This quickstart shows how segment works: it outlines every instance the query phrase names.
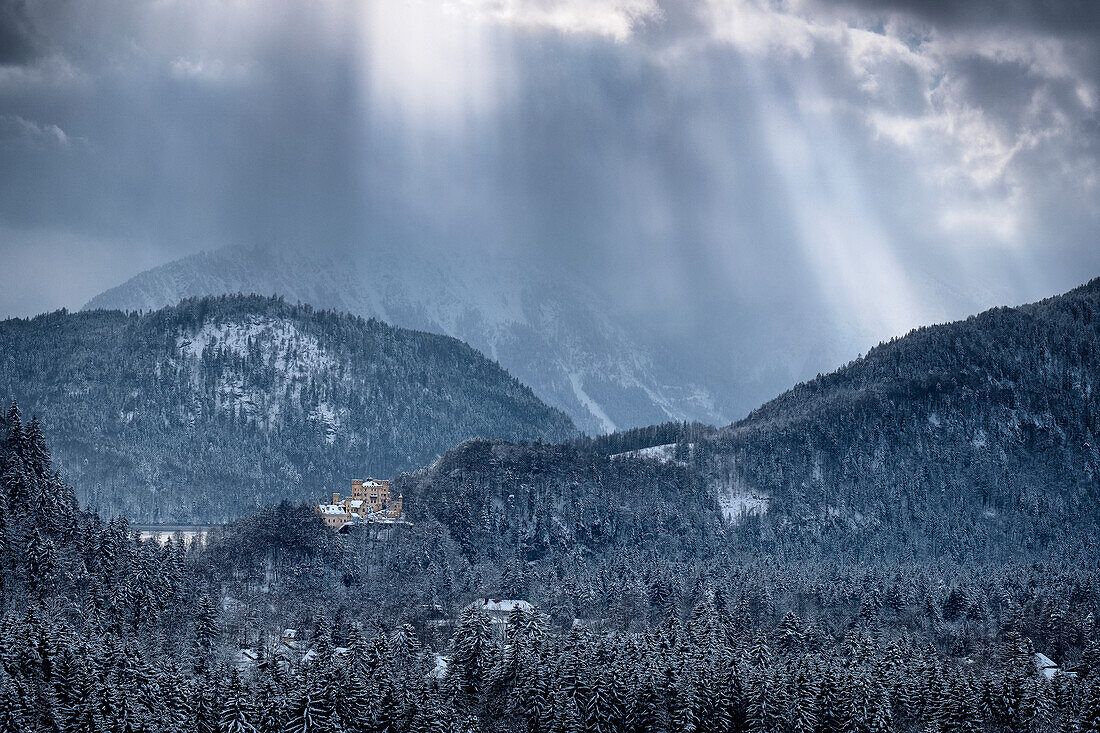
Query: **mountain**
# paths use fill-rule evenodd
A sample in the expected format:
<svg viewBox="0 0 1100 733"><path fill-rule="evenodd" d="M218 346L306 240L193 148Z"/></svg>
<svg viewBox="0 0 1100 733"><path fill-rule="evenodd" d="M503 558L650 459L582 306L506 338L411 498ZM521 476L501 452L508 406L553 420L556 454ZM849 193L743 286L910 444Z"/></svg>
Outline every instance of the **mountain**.
<svg viewBox="0 0 1100 733"><path fill-rule="evenodd" d="M455 339L260 297L224 297L192 300L143 315L97 310L0 321L0 391L43 419L60 469L82 490L81 500L110 516L120 512L139 522L207 522L231 518L258 504L323 496L329 490L342 490L350 476L387 475L420 467L460 441L476 436L538 441L558 441L578 435L567 415L545 405L501 367Z"/></svg>
<svg viewBox="0 0 1100 733"><path fill-rule="evenodd" d="M799 385L708 440L698 442L692 460L709 479L729 512L749 504L767 515L765 538L781 543L788 537L843 542L849 548L864 545L876 552L901 547L974 556L1078 546L1100 530L1096 499L1100 490L1100 278L1063 295L1018 308L997 308L963 321L920 329L871 350L866 356L833 373Z"/></svg>
<svg viewBox="0 0 1100 733"><path fill-rule="evenodd" d="M695 425L664 425L581 441L561 448L483 443L461 446L429 468L399 482L413 509L448 526L455 540L499 557L537 557L546 552L591 553L603 548L630 545L638 537L658 538L668 555L677 556L685 543L712 551L715 538L748 552L803 559L820 555L860 560L944 557L985 561L1040 556L1086 557L1100 529L1100 393L1100 278L1064 295L1017 308L998 308L963 321L920 329L871 350L867 355L830 374L801 384L757 409L745 419L716 431ZM685 540L671 540L666 533L671 525Z"/></svg>
<svg viewBox="0 0 1100 733"><path fill-rule="evenodd" d="M502 262L471 262L452 255L421 256L410 252L398 253L364 250L344 255L285 248L229 248L190 256L147 271L89 301L85 309L151 310L173 304L185 298L230 293L258 293L376 318L394 325L448 335L463 340L500 363L550 405L570 415L579 428L592 434L671 420L698 419L713 423L728 422L737 412L732 399L720 398L693 375L696 365L674 353L658 352L630 334L635 331L612 319L610 307L574 277L544 269L534 272Z"/></svg>

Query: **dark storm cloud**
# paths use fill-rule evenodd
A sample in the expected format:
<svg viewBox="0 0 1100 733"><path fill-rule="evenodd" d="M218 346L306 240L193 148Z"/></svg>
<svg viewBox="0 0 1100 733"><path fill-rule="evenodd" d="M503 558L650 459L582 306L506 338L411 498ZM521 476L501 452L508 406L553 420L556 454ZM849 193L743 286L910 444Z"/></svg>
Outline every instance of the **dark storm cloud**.
<svg viewBox="0 0 1100 733"><path fill-rule="evenodd" d="M28 15L25 0L0 0L0 65L14 65L30 62L39 54L38 42Z"/></svg>
<svg viewBox="0 0 1100 733"><path fill-rule="evenodd" d="M948 0L848 0L839 4L871 14L887 11L907 13L937 27L974 27L1007 26L1071 36L1090 36L1100 31L1100 5L1090 0L1054 0L1038 2L1031 0L970 0L963 2Z"/></svg>
<svg viewBox="0 0 1100 733"><path fill-rule="evenodd" d="M474 260L501 256L582 273L658 340L715 363L735 362L754 349L779 351L796 372L812 360L821 368L899 330L1005 301L1029 299L1072 286L1100 269L1092 234L1098 221L1097 40L1081 5L1028 12L1014 5L990 24L981 19L993 11L967 4L859 4L576 0L451 3L445 15L428 2L287 3L141 3L0 3L1 33L26 40L0 75L0 257L13 265L0 285L0 311L23 314L81 302L144 268L190 252L232 244L343 248L458 250Z"/></svg>

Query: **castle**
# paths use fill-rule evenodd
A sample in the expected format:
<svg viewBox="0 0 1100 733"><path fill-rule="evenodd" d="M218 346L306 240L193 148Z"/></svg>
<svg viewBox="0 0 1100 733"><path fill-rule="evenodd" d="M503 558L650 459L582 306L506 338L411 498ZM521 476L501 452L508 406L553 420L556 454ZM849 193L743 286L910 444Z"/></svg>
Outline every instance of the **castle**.
<svg viewBox="0 0 1100 733"><path fill-rule="evenodd" d="M402 497L391 498L389 480L365 479L352 479L352 496L341 498L340 493L333 493L331 504L318 504L315 510L322 517L327 527L338 531L352 523L363 521L396 520L402 516Z"/></svg>

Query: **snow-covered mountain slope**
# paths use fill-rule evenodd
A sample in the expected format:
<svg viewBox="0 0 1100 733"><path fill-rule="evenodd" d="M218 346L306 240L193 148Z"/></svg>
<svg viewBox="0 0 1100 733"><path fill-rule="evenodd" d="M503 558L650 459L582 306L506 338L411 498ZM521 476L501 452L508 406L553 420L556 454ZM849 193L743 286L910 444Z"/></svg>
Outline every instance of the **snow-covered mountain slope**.
<svg viewBox="0 0 1100 733"><path fill-rule="evenodd" d="M680 376L681 369L664 365L623 326L609 317L609 309L595 294L567 275L545 271L534 273L501 262L475 263L444 254L431 257L366 250L347 255L280 248L230 248L189 256L143 273L89 301L85 309L156 309L190 297L229 293L279 294L289 300L378 318L394 325L458 337L502 365L547 403L569 414L580 428L592 434L671 420L695 419L722 425L734 416L709 390Z"/></svg>
<svg viewBox="0 0 1100 733"><path fill-rule="evenodd" d="M1064 294L1015 308L996 308L960 321L922 328L877 347L839 370L803 383L756 409L748 417L697 441L692 456L729 516L754 508L781 529L780 542L800 534L816 538L839 537L848 549L871 537L880 552L892 552L888 545L912 541L917 552L951 552L978 557L1002 547L1054 547L1071 535L1093 537L1100 522L1096 499L1100 483L1100 278Z"/></svg>
<svg viewBox="0 0 1100 733"><path fill-rule="evenodd" d="M254 296L195 299L141 316L113 311L59 312L27 320L0 321L0 393L44 419L60 470L80 488L82 501L108 515L122 513L138 521L210 523L239 516L255 506L284 500L315 500L344 487L349 477L370 474L384 476L419 469L461 440L490 436L511 441L560 442L580 435L565 414L546 405L497 364L465 344L445 336L391 327L378 321L290 305L281 300Z"/></svg>

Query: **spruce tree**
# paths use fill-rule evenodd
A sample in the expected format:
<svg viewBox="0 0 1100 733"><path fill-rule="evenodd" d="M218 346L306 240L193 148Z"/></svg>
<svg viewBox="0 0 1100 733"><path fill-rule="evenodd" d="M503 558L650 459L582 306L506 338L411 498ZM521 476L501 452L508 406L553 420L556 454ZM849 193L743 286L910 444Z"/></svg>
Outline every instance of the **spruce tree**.
<svg viewBox="0 0 1100 733"><path fill-rule="evenodd" d="M1092 680L1086 684L1082 697L1080 718L1078 728L1081 732L1094 733L1100 733L1100 681Z"/></svg>
<svg viewBox="0 0 1100 733"><path fill-rule="evenodd" d="M818 716L816 708L818 699L818 691L813 681L804 670L797 670L792 678L792 688L789 698L790 702L789 706L788 725L791 733L812 733L816 729Z"/></svg>
<svg viewBox="0 0 1100 733"><path fill-rule="evenodd" d="M1047 681L1039 676L1031 680L1028 686L1028 695L1030 699L1029 710L1030 714L1026 729L1030 733L1037 733L1052 730L1054 726L1055 716L1053 694Z"/></svg>
<svg viewBox="0 0 1100 733"><path fill-rule="evenodd" d="M573 697L564 693L558 693L554 699L554 733L584 733L585 727L581 714Z"/></svg>
<svg viewBox="0 0 1100 733"><path fill-rule="evenodd" d="M978 733L982 728L982 720L980 712L980 704L976 694L971 685L965 679L957 679L951 687L950 691L944 700L943 713L940 717L940 725L944 733Z"/></svg>
<svg viewBox="0 0 1100 733"><path fill-rule="evenodd" d="M332 733L331 718L326 708L326 701L324 692L316 688L313 683L307 682L305 689L298 699L289 711L285 728L286 733Z"/></svg>
<svg viewBox="0 0 1100 733"><path fill-rule="evenodd" d="M455 681L457 691L471 702L476 701L484 687L486 677L491 667L492 657L492 635L489 617L474 606L464 610L453 637L450 663L448 673Z"/></svg>
<svg viewBox="0 0 1100 733"><path fill-rule="evenodd" d="M27 729L22 705L14 683L7 675L0 671L0 733L24 733Z"/></svg>
<svg viewBox="0 0 1100 733"><path fill-rule="evenodd" d="M193 657L195 670L200 673L206 673L210 667L218 633L217 614L213 604L208 595L204 594L199 597L196 607L194 618L194 632Z"/></svg>
<svg viewBox="0 0 1100 733"><path fill-rule="evenodd" d="M287 723L285 702L280 689L266 686L262 709L260 713L257 728L259 733L284 733ZM351 728L352 733L366 733L367 728Z"/></svg>
<svg viewBox="0 0 1100 733"><path fill-rule="evenodd" d="M803 647L805 636L801 621L793 612L788 612L781 621L778 630L778 644L780 649L789 655L798 653Z"/></svg>
<svg viewBox="0 0 1100 733"><path fill-rule="evenodd" d="M257 733L257 729L253 723L255 715L247 693L243 687L238 673L234 670L231 675L228 687L223 693L223 705L219 729L220 733Z"/></svg>

